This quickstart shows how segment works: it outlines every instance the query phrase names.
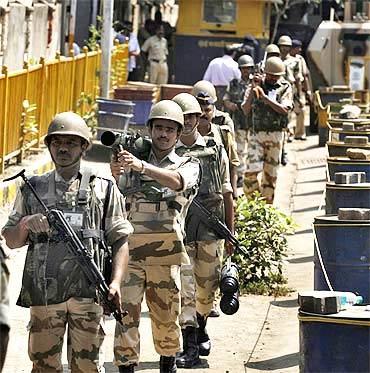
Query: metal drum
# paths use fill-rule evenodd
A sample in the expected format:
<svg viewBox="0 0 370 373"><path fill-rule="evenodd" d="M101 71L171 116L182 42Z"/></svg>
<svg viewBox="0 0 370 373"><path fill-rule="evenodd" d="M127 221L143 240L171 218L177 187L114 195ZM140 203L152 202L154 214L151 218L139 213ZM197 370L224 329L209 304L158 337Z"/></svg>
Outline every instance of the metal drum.
<svg viewBox="0 0 370 373"><path fill-rule="evenodd" d="M329 215L315 218L314 226L321 255L329 280L334 290L357 292L362 296L365 302L369 302L370 296L370 220L338 220L337 215ZM315 243L314 262L314 290L329 290L325 280L319 259L316 245Z"/></svg>
<svg viewBox="0 0 370 373"><path fill-rule="evenodd" d="M345 137L348 136L367 136L369 139L369 143L370 141L370 130L355 130L353 131L349 130L345 130L341 128L332 128L330 131L330 141L333 142L344 142Z"/></svg>
<svg viewBox="0 0 370 373"><path fill-rule="evenodd" d="M366 176L366 182L370 182L370 160L357 160L351 159L347 157L329 157L327 160L329 177L329 181L333 181L335 173L342 172L365 172Z"/></svg>
<svg viewBox="0 0 370 373"><path fill-rule="evenodd" d="M340 313L331 315L317 315L300 312L298 316L300 327L300 373L326 373L331 372L362 373L366 373L370 372L369 346L370 320L370 314L366 311L364 306L357 306L349 310L341 311Z"/></svg>
<svg viewBox="0 0 370 373"><path fill-rule="evenodd" d="M346 156L346 152L348 148L358 148L368 150L370 151L370 144L364 145L350 144L342 142L336 142L328 141L327 144L328 149L329 157L342 157Z"/></svg>
<svg viewBox="0 0 370 373"><path fill-rule="evenodd" d="M370 208L370 183L348 184L336 184L333 182L328 182L326 185L326 209L325 207L326 214L337 214L339 208Z"/></svg>

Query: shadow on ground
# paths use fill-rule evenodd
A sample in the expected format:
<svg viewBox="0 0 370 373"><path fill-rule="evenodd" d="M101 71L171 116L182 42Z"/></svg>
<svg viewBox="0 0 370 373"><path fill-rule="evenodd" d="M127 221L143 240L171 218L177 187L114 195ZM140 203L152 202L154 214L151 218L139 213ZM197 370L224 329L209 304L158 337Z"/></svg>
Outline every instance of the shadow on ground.
<svg viewBox="0 0 370 373"><path fill-rule="evenodd" d="M291 308L298 307L298 302L297 298L293 298L295 299L283 300L270 301L271 305L278 306L276 307Z"/></svg>
<svg viewBox="0 0 370 373"><path fill-rule="evenodd" d="M288 259L287 261L292 264L297 264L313 262L313 256L305 256L307 257L302 257L298 258Z"/></svg>
<svg viewBox="0 0 370 373"><path fill-rule="evenodd" d="M261 370L259 371L265 370L269 371L274 370L278 370L284 373L284 369L296 366L298 366L299 362L299 352L294 353L262 361L254 362L250 362L246 363L245 367Z"/></svg>

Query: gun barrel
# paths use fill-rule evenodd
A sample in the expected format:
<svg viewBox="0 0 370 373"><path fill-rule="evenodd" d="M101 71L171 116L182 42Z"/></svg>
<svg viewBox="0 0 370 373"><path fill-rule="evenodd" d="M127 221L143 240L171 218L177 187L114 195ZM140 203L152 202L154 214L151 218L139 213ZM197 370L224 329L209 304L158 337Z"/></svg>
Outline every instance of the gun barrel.
<svg viewBox="0 0 370 373"><path fill-rule="evenodd" d="M101 136L101 143L106 146L112 146L115 142L117 138L118 136L119 138L119 134L112 131L104 131Z"/></svg>

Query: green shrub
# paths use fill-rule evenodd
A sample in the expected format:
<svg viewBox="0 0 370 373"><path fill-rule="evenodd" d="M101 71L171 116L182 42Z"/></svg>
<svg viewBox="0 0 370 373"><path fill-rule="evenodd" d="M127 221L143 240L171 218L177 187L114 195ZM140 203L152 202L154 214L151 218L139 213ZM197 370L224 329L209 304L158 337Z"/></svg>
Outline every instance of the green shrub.
<svg viewBox="0 0 370 373"><path fill-rule="evenodd" d="M281 212L273 206L268 204L259 194L255 194L252 198L239 198L236 211L235 218L236 224L235 228L238 238L242 245L246 248L248 255L234 252L232 259L240 268L239 275L241 292L247 292L255 294L282 295L288 293L289 289L285 285L287 281L283 274L283 261L287 254L287 242L286 235L294 232L294 225L292 219Z"/></svg>

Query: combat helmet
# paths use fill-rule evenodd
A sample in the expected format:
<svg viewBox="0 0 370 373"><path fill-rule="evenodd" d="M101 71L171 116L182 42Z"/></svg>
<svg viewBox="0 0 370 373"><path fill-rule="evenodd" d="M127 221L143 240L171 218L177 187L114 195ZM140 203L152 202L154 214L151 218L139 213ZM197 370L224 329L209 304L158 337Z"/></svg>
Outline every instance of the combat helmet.
<svg viewBox="0 0 370 373"><path fill-rule="evenodd" d="M147 122L147 125L149 125L153 119L163 119L170 120L175 122L183 129L184 123L184 119L183 112L180 106L175 102L171 100L162 100L152 106Z"/></svg>
<svg viewBox="0 0 370 373"><path fill-rule="evenodd" d="M75 113L71 112L63 112L56 115L49 124L48 131L47 135L44 140L46 145L49 145L50 139L52 135L74 135L79 137L83 139L91 146L90 131L86 123L82 117Z"/></svg>
<svg viewBox="0 0 370 373"><path fill-rule="evenodd" d="M285 66L282 60L278 57L272 56L274 57L271 57L266 60L264 72L268 74L277 76L284 75L285 73Z"/></svg>
<svg viewBox="0 0 370 373"><path fill-rule="evenodd" d="M280 55L280 51L279 47L275 44L270 44L268 45L267 46L265 50L267 55L268 54L272 54L274 53Z"/></svg>
<svg viewBox="0 0 370 373"><path fill-rule="evenodd" d="M291 48L292 44L292 39L287 35L282 35L278 40L277 44L280 46L290 46Z"/></svg>
<svg viewBox="0 0 370 373"><path fill-rule="evenodd" d="M202 114L202 111L200 106L196 98L192 95L188 93L180 93L175 96L172 100L178 104L181 108L183 112L184 115L189 114Z"/></svg>
<svg viewBox="0 0 370 373"><path fill-rule="evenodd" d="M217 101L217 97L215 88L213 84L208 81L204 80L201 80L194 84L192 91L193 96L203 101L207 101L209 104L213 104Z"/></svg>
<svg viewBox="0 0 370 373"><path fill-rule="evenodd" d="M245 55L247 54L240 56L237 62L239 67L254 67L254 62L253 58L249 55Z"/></svg>

